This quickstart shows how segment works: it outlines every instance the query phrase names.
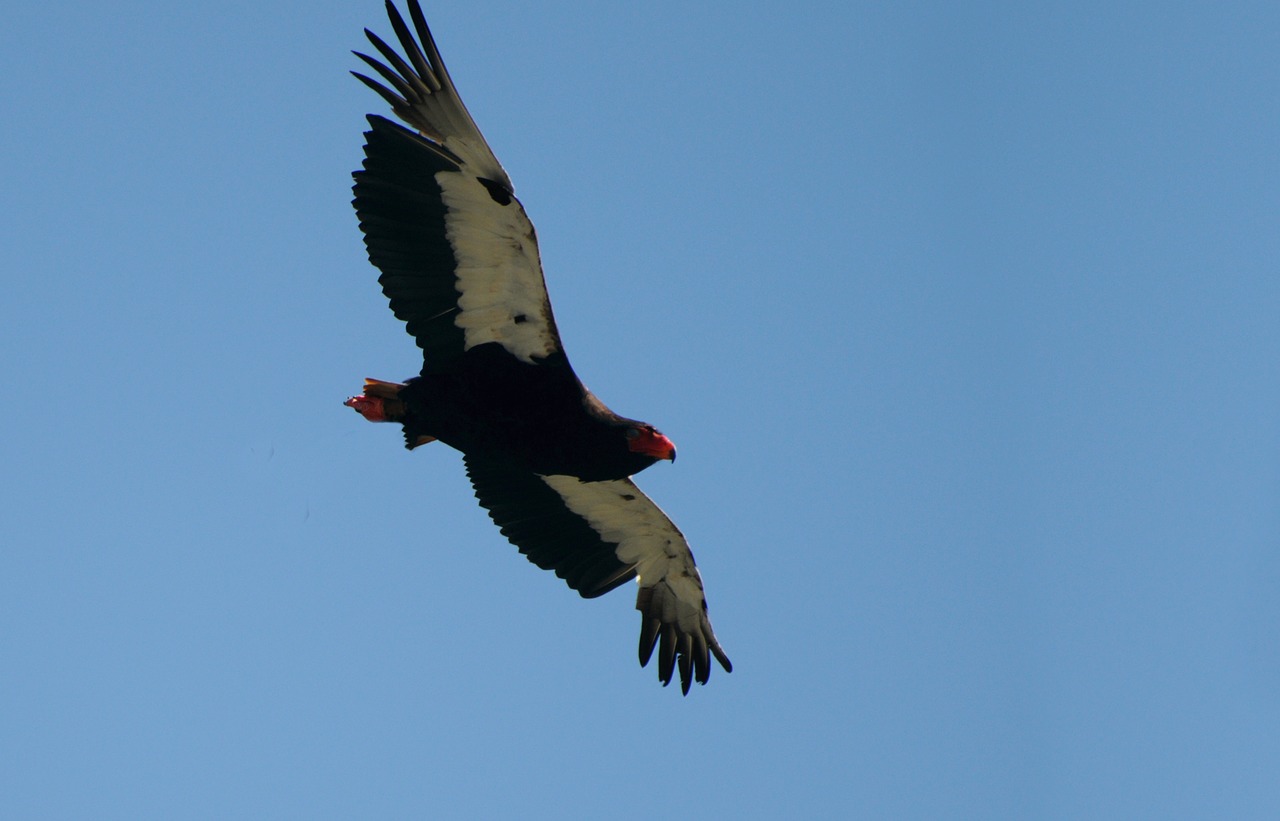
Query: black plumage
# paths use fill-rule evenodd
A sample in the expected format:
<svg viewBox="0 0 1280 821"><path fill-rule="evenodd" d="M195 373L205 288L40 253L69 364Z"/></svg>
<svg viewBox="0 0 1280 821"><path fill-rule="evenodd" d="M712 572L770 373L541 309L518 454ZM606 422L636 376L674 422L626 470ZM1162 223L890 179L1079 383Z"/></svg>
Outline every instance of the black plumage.
<svg viewBox="0 0 1280 821"><path fill-rule="evenodd" d="M371 262L382 272L379 281L393 311L424 352L421 373L403 383L366 380L364 392L346 402L369 420L401 423L409 449L438 439L462 452L478 500L506 537L537 566L553 571L584 598L599 596L634 578L640 580L637 607L643 616L639 659L645 665L657 647L659 676L665 685L678 670L684 693L692 681L707 682L712 655L728 670L732 669L708 622L701 579L683 534L628 478L660 460L675 460L675 446L651 425L613 413L580 382L563 349L544 282L535 233L507 175L475 126L444 66L416 0L408 0L415 36L390 1L386 7L404 56L366 30L381 59L358 55L382 81L358 74L412 130L380 116L369 115L363 168L354 174L354 204Z"/></svg>

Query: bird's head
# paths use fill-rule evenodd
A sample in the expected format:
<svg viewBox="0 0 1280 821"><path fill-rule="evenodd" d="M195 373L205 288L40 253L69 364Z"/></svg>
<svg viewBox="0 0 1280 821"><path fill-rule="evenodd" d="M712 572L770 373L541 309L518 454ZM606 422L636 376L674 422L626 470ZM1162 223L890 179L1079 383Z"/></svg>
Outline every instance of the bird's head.
<svg viewBox="0 0 1280 821"><path fill-rule="evenodd" d="M659 460L666 459L674 462L676 455L676 449L671 440L650 425L638 423L628 425L625 429L625 434L628 449L632 452L642 454Z"/></svg>

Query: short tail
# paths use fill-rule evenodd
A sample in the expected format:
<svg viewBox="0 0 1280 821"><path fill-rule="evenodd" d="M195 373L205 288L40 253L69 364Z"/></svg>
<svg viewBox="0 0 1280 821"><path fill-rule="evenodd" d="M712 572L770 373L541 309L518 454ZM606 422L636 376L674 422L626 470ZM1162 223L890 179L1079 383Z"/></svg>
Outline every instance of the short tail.
<svg viewBox="0 0 1280 821"><path fill-rule="evenodd" d="M368 396L377 397L386 400L398 400L400 390L405 387L404 383L388 382L376 379L366 378L364 382L363 395Z"/></svg>
<svg viewBox="0 0 1280 821"><path fill-rule="evenodd" d="M406 448L411 450L421 445L435 441L435 437L411 430L411 420L406 418L406 407L399 395L405 384L365 378L362 396L348 398L344 404L354 409L368 420L375 422L399 422L403 424Z"/></svg>

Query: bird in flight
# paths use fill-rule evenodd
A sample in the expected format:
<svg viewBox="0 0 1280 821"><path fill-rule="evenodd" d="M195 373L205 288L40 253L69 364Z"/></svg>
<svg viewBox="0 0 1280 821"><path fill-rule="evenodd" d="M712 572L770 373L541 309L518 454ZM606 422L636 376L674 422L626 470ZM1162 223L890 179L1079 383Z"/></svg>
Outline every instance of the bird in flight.
<svg viewBox="0 0 1280 821"><path fill-rule="evenodd" d="M675 444L652 425L615 414L582 384L565 354L550 306L534 230L509 178L468 113L444 65L417 0L407 0L413 32L390 0L386 8L403 56L367 28L365 33L382 60L356 52L380 79L351 72L384 99L407 128L381 116L369 115L363 169L354 173L354 204L369 256L391 308L423 351L423 370L403 383L366 379L362 393L344 402L370 421L400 423L409 450L437 440L460 451L478 501L506 537L536 566L553 571L584 598L597 597L635 578L638 582L637 609L641 612L640 663L646 665L657 648L659 678L665 687L678 669L683 694L693 681L708 682L712 655L727 672L732 668L710 625L702 580L684 535L629 477L661 460L675 461Z"/></svg>

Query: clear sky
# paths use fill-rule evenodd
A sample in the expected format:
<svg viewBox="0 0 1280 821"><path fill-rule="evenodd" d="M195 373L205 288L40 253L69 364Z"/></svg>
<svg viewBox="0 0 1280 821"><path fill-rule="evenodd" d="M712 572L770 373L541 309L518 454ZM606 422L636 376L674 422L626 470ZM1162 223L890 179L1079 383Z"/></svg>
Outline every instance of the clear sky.
<svg viewBox="0 0 1280 821"><path fill-rule="evenodd" d="M1273 3L620 3L434 2L426 10L454 79L536 223L559 328L580 376L618 412L652 421L679 444L681 458L638 477L690 538L704 573L714 625L736 668L683 698L637 665L631 588L586 602L509 547L473 500L457 453L437 444L407 454L395 429L367 424L340 403L368 376L405 379L421 366L416 347L384 305L348 202L365 116L383 103L349 76L365 27L390 32L377 0L7 4L3 28L0 341L8 418L0 445L0 816L7 818L1276 818L1280 796L1280 7Z"/></svg>

